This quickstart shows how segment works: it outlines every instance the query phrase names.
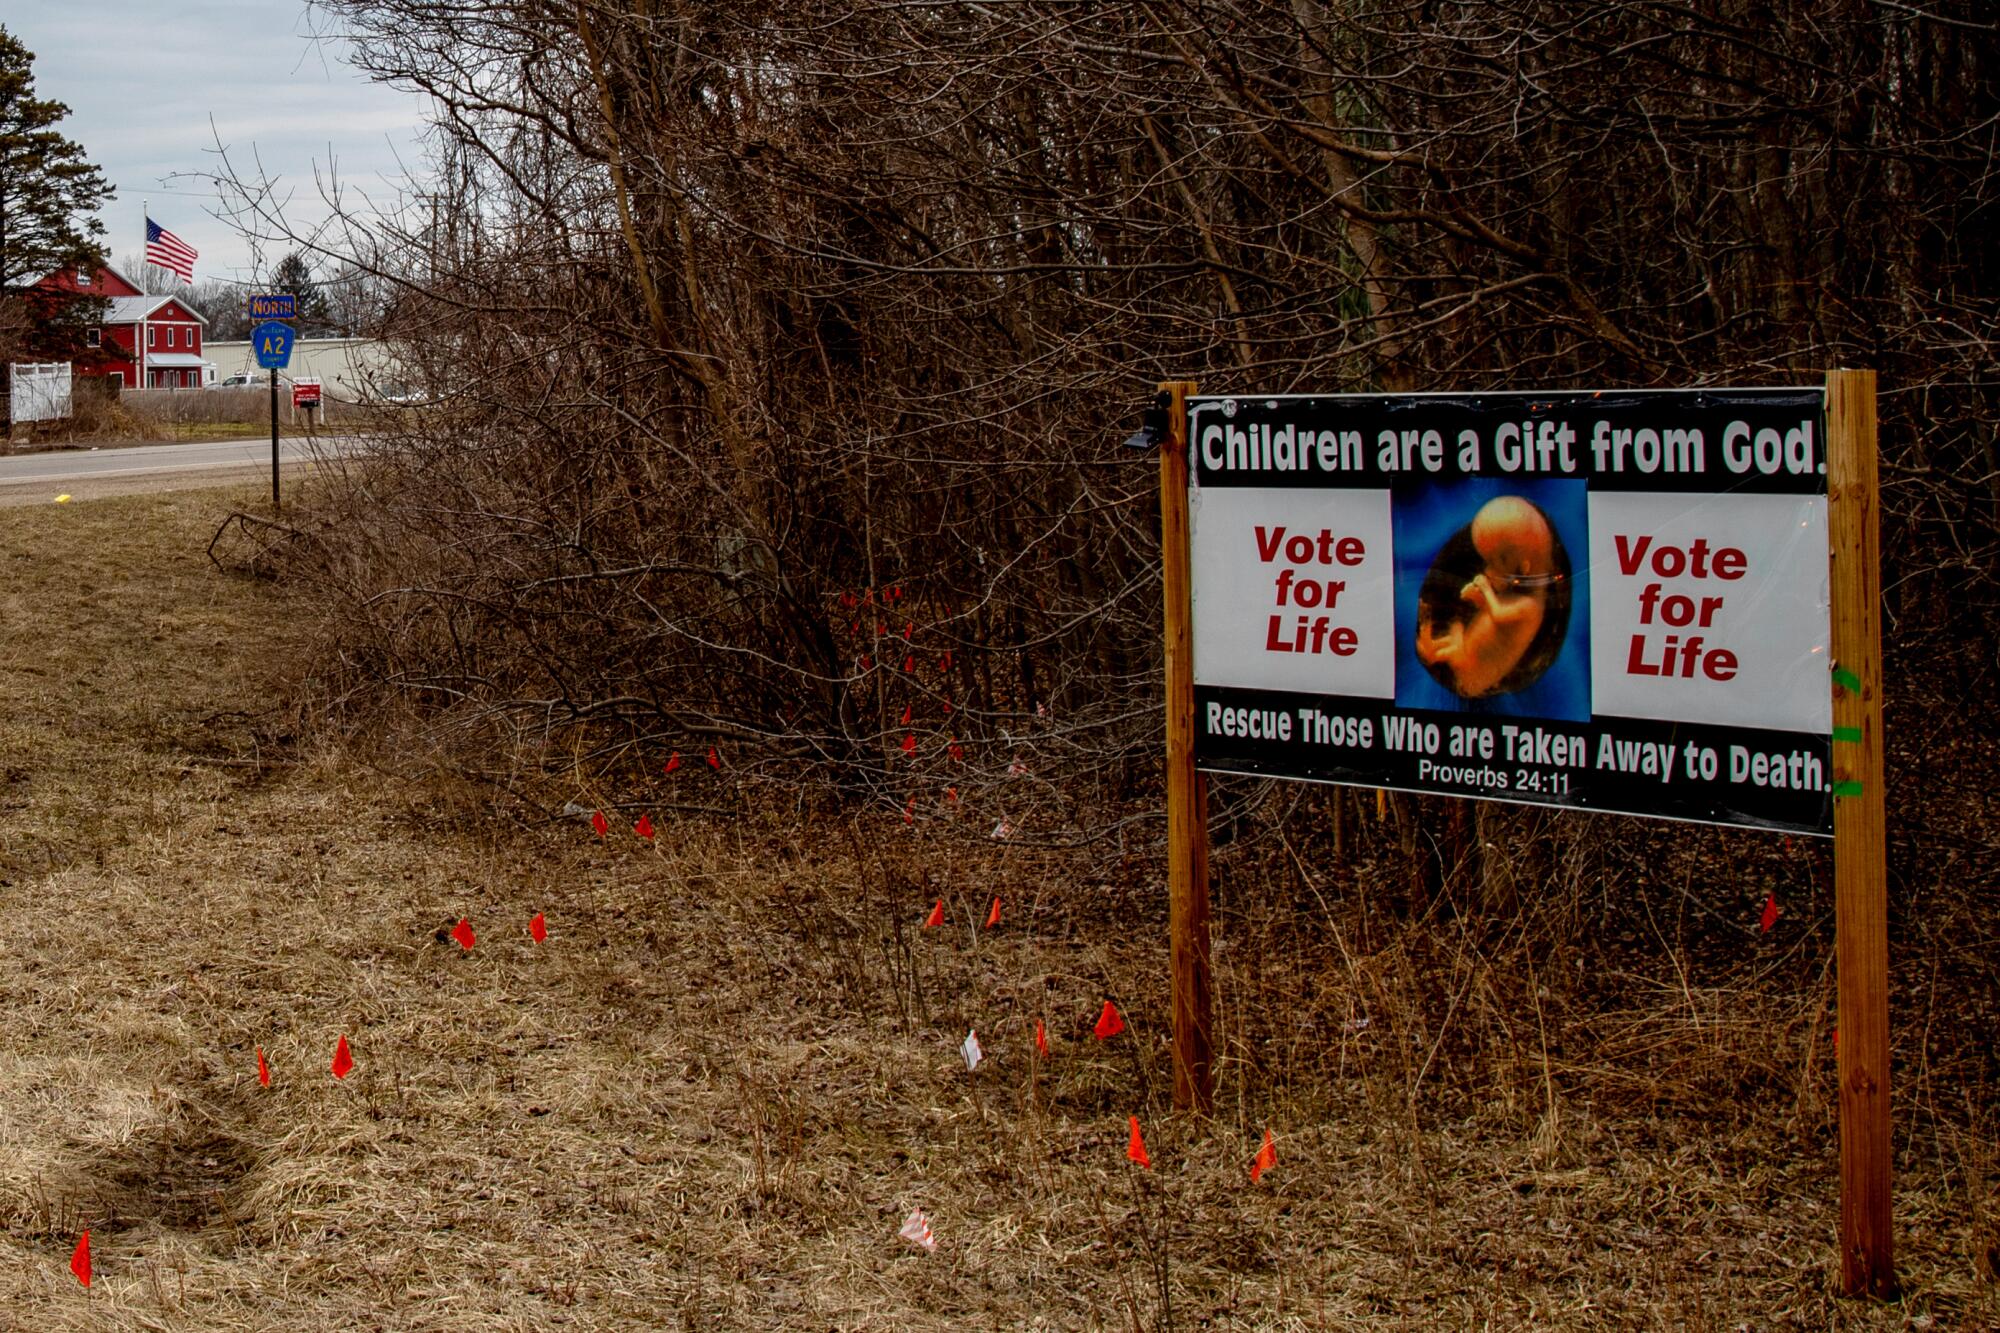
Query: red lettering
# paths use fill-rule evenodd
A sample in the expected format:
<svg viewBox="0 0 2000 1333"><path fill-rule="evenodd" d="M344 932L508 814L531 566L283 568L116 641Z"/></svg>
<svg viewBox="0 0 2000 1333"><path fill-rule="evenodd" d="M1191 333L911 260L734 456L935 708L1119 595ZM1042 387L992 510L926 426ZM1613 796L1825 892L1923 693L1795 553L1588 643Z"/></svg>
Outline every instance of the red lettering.
<svg viewBox="0 0 2000 1333"><path fill-rule="evenodd" d="M1643 634L1633 634L1628 651L1627 674L1632 676L1694 679L1698 673L1718 682L1732 680L1738 672L1738 660L1731 650L1708 647L1703 636L1695 635L1684 639L1675 633L1667 635L1655 651Z"/></svg>
<svg viewBox="0 0 2000 1333"><path fill-rule="evenodd" d="M1645 636L1640 634L1633 634L1630 645L1627 670L1629 676L1654 676L1660 674L1658 670L1644 660Z"/></svg>
<svg viewBox="0 0 2000 1333"><path fill-rule="evenodd" d="M1283 637L1282 615L1272 615L1268 621L1266 648L1268 652L1311 654L1327 653L1342 657L1352 656L1357 651L1358 637L1353 628L1332 625L1329 616L1310 617L1303 615L1298 616L1290 639Z"/></svg>
<svg viewBox="0 0 2000 1333"><path fill-rule="evenodd" d="M1747 563L1743 552L1736 548L1712 549L1705 538L1697 538L1686 548L1667 544L1653 550L1651 535L1640 536L1635 545L1625 534L1614 534L1614 542L1621 573L1628 577L1635 576L1646 563L1649 550L1653 572L1664 579L1684 575L1700 578L1713 577L1735 581L1743 576Z"/></svg>
<svg viewBox="0 0 2000 1333"><path fill-rule="evenodd" d="M1330 529L1322 529L1316 540L1303 534L1287 536L1288 529L1282 525L1271 530L1259 524L1255 529L1255 539L1260 561L1267 563L1274 561L1282 553L1287 562L1301 565L1317 561L1322 564L1359 565L1365 558L1365 544L1360 538L1352 536L1336 537Z"/></svg>

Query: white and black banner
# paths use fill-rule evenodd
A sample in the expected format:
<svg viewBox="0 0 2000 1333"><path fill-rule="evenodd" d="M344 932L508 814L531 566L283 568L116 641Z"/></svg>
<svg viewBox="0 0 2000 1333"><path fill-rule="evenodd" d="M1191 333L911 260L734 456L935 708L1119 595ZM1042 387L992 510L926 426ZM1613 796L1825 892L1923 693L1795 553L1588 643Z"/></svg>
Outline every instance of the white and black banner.
<svg viewBox="0 0 2000 1333"><path fill-rule="evenodd" d="M1824 392L1817 389L1189 399L1196 760L1205 769L1473 796L1820 834L1833 827Z"/></svg>

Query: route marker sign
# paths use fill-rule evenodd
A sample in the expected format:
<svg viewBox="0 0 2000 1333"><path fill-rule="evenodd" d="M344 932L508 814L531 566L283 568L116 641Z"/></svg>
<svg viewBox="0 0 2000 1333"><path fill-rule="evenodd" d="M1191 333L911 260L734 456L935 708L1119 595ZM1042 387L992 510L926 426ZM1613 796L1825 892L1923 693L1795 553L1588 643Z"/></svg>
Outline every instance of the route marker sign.
<svg viewBox="0 0 2000 1333"><path fill-rule="evenodd" d="M273 371L285 368L288 364L296 334L289 325L273 321L267 321L256 326L252 331L252 344L258 367Z"/></svg>
<svg viewBox="0 0 2000 1333"><path fill-rule="evenodd" d="M296 295L292 293L255 293L248 296L248 317L253 320L287 320L296 318Z"/></svg>

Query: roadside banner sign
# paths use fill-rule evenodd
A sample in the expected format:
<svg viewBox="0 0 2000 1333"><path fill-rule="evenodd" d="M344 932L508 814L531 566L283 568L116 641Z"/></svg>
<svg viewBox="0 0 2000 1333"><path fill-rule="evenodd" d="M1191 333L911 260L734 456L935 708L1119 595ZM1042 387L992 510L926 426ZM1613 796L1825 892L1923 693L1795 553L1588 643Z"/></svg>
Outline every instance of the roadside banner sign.
<svg viewBox="0 0 2000 1333"><path fill-rule="evenodd" d="M322 402L322 383L316 379L303 379L294 381L292 388L293 407L316 407Z"/></svg>
<svg viewBox="0 0 2000 1333"><path fill-rule="evenodd" d="M1833 837L1841 1184L1839 1248L1843 1292L1885 1298L1894 1292L1879 494L1875 371L1834 368L1821 385L1803 388L1485 392L1463 394L1197 397L1192 382L1163 382L1143 439L1160 448L1167 865L1175 1106L1207 1112L1215 1096L1207 771L1623 813Z"/></svg>
<svg viewBox="0 0 2000 1333"><path fill-rule="evenodd" d="M267 321L256 326L251 333L252 347L259 367L268 370L281 370L287 366L296 335L291 326L276 321Z"/></svg>
<svg viewBox="0 0 2000 1333"><path fill-rule="evenodd" d="M296 295L292 293L255 293L248 296L247 307L248 317L253 320L288 320L296 318Z"/></svg>
<svg viewBox="0 0 2000 1333"><path fill-rule="evenodd" d="M1832 836L1834 800L1825 390L1791 389L1188 398L1196 764L1204 769L1617 812Z"/></svg>

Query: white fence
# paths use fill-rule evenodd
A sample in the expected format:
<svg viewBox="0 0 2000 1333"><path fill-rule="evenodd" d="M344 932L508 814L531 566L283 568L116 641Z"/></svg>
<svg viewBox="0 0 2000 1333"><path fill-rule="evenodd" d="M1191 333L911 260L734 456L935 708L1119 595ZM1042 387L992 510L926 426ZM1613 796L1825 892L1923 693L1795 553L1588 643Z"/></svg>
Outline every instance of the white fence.
<svg viewBox="0 0 2000 1333"><path fill-rule="evenodd" d="M72 414L72 363L12 363L10 367L11 399L11 420L17 423L64 419Z"/></svg>

